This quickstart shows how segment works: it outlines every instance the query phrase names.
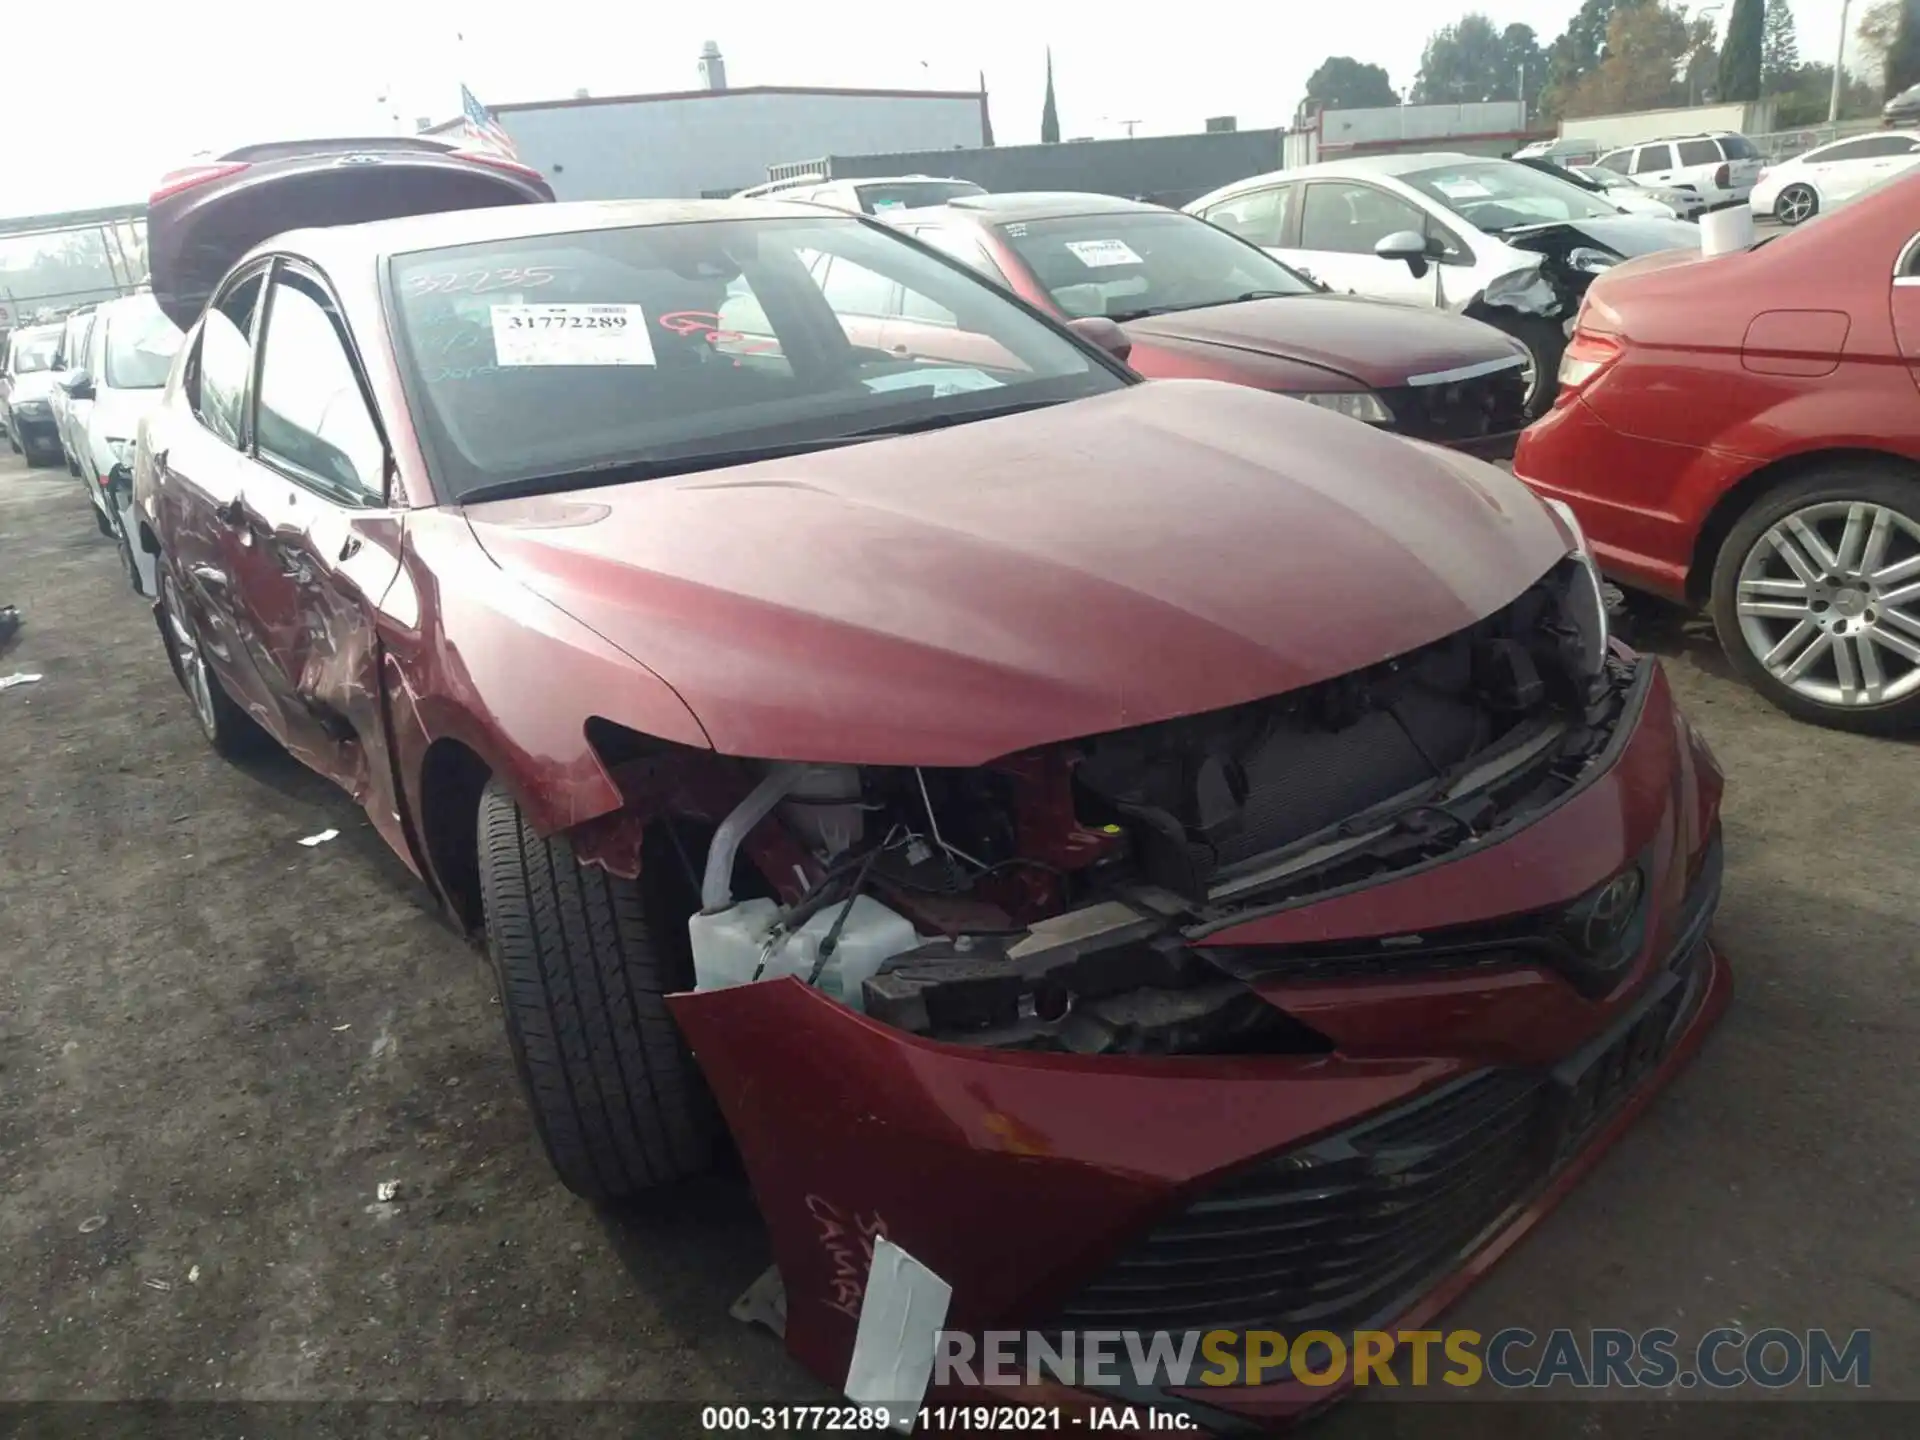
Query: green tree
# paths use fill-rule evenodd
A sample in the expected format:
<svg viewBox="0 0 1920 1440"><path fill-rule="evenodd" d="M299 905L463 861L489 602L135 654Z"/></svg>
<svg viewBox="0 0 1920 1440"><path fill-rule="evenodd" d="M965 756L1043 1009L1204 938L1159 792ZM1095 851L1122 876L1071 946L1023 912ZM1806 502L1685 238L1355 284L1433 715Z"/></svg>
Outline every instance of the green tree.
<svg viewBox="0 0 1920 1440"><path fill-rule="evenodd" d="M1610 22L1602 60L1591 72L1557 95L1565 116L1594 115L1683 105L1688 99L1682 72L1688 58L1712 41L1711 21L1688 19L1683 11L1652 0L1621 6Z"/></svg>
<svg viewBox="0 0 1920 1440"><path fill-rule="evenodd" d="M1885 53L1883 84L1884 93L1889 98L1920 82L1920 0L1902 0L1894 30Z"/></svg>
<svg viewBox="0 0 1920 1440"><path fill-rule="evenodd" d="M1734 0L1724 44L1721 51L1718 84L1719 98L1723 101L1749 101L1759 99L1761 92L1764 33L1763 0Z"/></svg>
<svg viewBox="0 0 1920 1440"><path fill-rule="evenodd" d="M1500 36L1504 50L1504 71L1514 82L1513 98L1524 100L1538 96L1544 88L1547 77L1547 58L1532 27L1521 22L1507 25ZM1495 98L1508 98L1503 92Z"/></svg>
<svg viewBox="0 0 1920 1440"><path fill-rule="evenodd" d="M1796 84L1799 78L1800 63L1796 27L1790 0L1765 0L1762 46L1762 87L1765 94L1776 94Z"/></svg>
<svg viewBox="0 0 1920 1440"><path fill-rule="evenodd" d="M1308 79L1304 105L1316 104L1323 109L1355 109L1398 105L1400 98L1392 85L1388 72L1378 65L1361 62L1351 56L1330 56L1320 64Z"/></svg>
<svg viewBox="0 0 1920 1440"><path fill-rule="evenodd" d="M1539 110L1543 117L1552 118L1566 112L1566 103L1576 88L1594 74L1606 56L1610 27L1616 13L1649 5L1653 0L1584 0L1580 8L1569 21L1566 28L1547 50L1545 84L1540 93Z"/></svg>
<svg viewBox="0 0 1920 1440"><path fill-rule="evenodd" d="M1886 57L1898 25L1902 0L1877 0L1860 14L1854 33L1857 54L1871 73L1877 76L1883 74Z"/></svg>
<svg viewBox="0 0 1920 1440"><path fill-rule="evenodd" d="M1469 13L1432 34L1427 43L1410 99L1416 104L1450 104L1473 103L1513 94L1513 77L1504 73L1505 48L1499 33L1485 14Z"/></svg>
<svg viewBox="0 0 1920 1440"><path fill-rule="evenodd" d="M1825 124L1828 116L1833 75L1832 66L1822 63L1805 63L1777 93L1776 121L1781 129L1791 129ZM1879 111L1880 97L1876 88L1849 71L1843 83L1839 118L1843 120L1871 117Z"/></svg>
<svg viewBox="0 0 1920 1440"><path fill-rule="evenodd" d="M1048 46L1046 61L1046 82L1040 136L1042 143L1058 143L1060 139L1060 128L1057 110L1050 51Z"/></svg>

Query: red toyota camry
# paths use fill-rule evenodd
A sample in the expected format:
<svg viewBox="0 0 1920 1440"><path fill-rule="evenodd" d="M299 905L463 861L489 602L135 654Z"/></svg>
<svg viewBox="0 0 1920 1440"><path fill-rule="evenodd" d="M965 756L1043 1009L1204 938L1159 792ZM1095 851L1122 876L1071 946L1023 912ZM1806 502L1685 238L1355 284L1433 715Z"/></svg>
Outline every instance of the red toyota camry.
<svg viewBox="0 0 1920 1440"><path fill-rule="evenodd" d="M756 201L522 205L536 181L482 161L378 151L321 170L342 226L269 235L267 216L321 217L304 160L208 173L154 207L155 294L191 333L136 453L140 540L157 558L165 650L215 748L276 743L339 784L492 957L511 1054L562 1181L586 1197L623 1198L699 1173L731 1136L772 1235L790 1350L837 1387L944 1328L1346 1330L1428 1317L1522 1234L1692 1052L1729 992L1708 928L1719 892L1719 773L1654 663L1610 642L1598 580L1577 526L1496 468L1255 389L1203 381L1143 382L1095 345L950 260L864 217ZM814 279L819 256L867 270L979 340L966 362L866 343ZM1289 1414L1326 1395L1284 1380L1232 1390L1123 1392L1213 1427ZM909 1322L861 1324L902 1254L941 1283ZM720 328L721 307L745 295L771 328L750 338ZM490 208L408 215L437 197Z"/></svg>
<svg viewBox="0 0 1920 1440"><path fill-rule="evenodd" d="M1770 701L1801 718L1842 728L1886 732L1920 725L1920 320L1920 176L1907 176L1748 250L1709 258L1681 250L1630 261L1595 278L1566 351L1556 407L1522 435L1514 467L1534 488L1575 508L1605 569L1624 583L1711 610L1721 644L1734 667Z"/></svg>

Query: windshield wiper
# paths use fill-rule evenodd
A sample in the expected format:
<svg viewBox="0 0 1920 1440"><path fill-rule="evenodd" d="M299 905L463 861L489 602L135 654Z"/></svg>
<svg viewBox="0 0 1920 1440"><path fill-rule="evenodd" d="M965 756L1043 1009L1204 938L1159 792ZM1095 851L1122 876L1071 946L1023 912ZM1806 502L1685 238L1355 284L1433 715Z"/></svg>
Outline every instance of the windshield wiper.
<svg viewBox="0 0 1920 1440"><path fill-rule="evenodd" d="M1143 318L1271 298L1290 298L1310 291L1290 291L1264 288L1249 290L1231 297L1176 304L1165 304L1109 313L1107 317L1117 323L1123 323Z"/></svg>
<svg viewBox="0 0 1920 1440"><path fill-rule="evenodd" d="M658 479L824 451L880 438L888 432L878 431L842 435L756 447L697 453L679 457L634 460L573 470L485 483L458 495L460 505L551 494L616 484Z"/></svg>

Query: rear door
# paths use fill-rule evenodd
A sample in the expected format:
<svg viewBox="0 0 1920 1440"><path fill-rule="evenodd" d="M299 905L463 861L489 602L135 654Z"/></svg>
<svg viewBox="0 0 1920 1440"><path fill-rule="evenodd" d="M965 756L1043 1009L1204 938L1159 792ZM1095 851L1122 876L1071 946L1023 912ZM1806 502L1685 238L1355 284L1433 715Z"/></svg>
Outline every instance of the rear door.
<svg viewBox="0 0 1920 1440"><path fill-rule="evenodd" d="M235 702L263 721L268 717L266 689L236 634L235 582L224 537L241 490L253 370L252 339L268 268L264 260L234 273L217 293L191 340L180 387L149 427L150 520L162 548L161 583L172 581L204 641L208 661Z"/></svg>
<svg viewBox="0 0 1920 1440"><path fill-rule="evenodd" d="M1629 174L1634 181L1641 184L1686 183L1698 185L1697 178L1679 176L1673 145L1668 141L1640 146L1634 156ZM1702 188L1701 193L1706 194L1708 189ZM1719 160L1716 151L1715 164ZM1711 179L1710 171L1706 179Z"/></svg>
<svg viewBox="0 0 1920 1440"><path fill-rule="evenodd" d="M1913 136L1899 134L1866 137L1843 143L1820 157L1815 169L1820 190L1830 206L1853 198L1915 162L1916 141Z"/></svg>
<svg viewBox="0 0 1920 1440"><path fill-rule="evenodd" d="M367 804L372 818L396 825L390 838L408 853L394 817L384 728L375 610L398 571L400 516L388 503L388 450L346 323L322 275L301 262L283 258L274 265L256 349L257 371L251 430L252 458L243 462L239 504L226 515L222 544L233 576L238 632L265 687L278 732L295 755Z"/></svg>
<svg viewBox="0 0 1920 1440"><path fill-rule="evenodd" d="M1289 222L1301 188L1298 183L1286 183L1241 193L1198 212L1201 218L1285 259Z"/></svg>

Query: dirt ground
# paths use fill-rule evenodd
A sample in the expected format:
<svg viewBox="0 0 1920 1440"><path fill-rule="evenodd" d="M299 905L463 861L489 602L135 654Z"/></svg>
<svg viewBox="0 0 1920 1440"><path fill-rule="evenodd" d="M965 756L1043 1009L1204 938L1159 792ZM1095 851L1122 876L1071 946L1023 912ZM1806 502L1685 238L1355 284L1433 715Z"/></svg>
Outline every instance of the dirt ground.
<svg viewBox="0 0 1920 1440"><path fill-rule="evenodd" d="M647 1216L602 1216L552 1182L517 1094L484 968L345 800L287 760L236 770L205 748L165 664L150 617L95 530L77 481L0 456L0 602L19 605L27 624L0 668L42 673L0 696L0 1399L829 1399L766 1334L729 1320L726 1306L767 1264L766 1242L743 1186L722 1180ZM1914 1117L1920 942L1920 750L1793 725L1731 681L1697 631L1668 626L1652 641L1728 771L1728 878L1718 935L1739 969L1734 1008L1697 1062L1579 1192L1451 1316L1486 1333L1505 1325L1872 1328L1874 1393L1920 1399L1920 1150ZM298 841L332 827L340 838L309 849Z"/></svg>

